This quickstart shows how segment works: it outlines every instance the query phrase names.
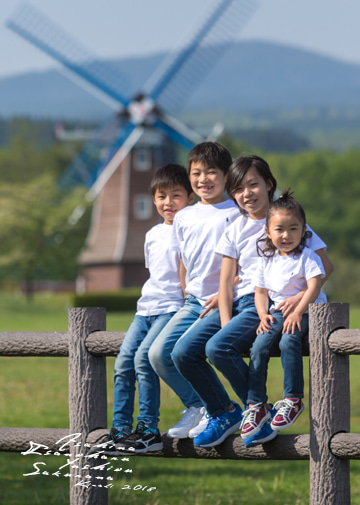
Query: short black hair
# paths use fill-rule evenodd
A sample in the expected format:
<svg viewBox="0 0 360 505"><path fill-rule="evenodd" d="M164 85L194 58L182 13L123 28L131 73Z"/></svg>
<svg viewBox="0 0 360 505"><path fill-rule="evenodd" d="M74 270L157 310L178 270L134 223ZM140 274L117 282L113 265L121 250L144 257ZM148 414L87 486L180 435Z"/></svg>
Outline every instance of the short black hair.
<svg viewBox="0 0 360 505"><path fill-rule="evenodd" d="M242 181L249 170L254 167L262 178L264 179L266 183L270 183L270 189L268 192L269 202L273 202L273 197L277 186L277 182L271 171L271 170L267 162L262 158L256 155L243 155L234 160L229 170L226 181L225 189L228 195L238 207L238 204L234 196L241 185ZM240 212L244 215L248 215L245 210L240 208Z"/></svg>
<svg viewBox="0 0 360 505"><path fill-rule="evenodd" d="M189 179L187 172L184 166L177 164L173 163L169 163L156 171L151 181L150 190L153 197L155 196L156 191L162 189L179 185L183 187L189 195L193 192Z"/></svg>
<svg viewBox="0 0 360 505"><path fill-rule="evenodd" d="M226 175L232 162L232 157L228 149L218 142L206 141L195 146L190 152L188 156L188 173L190 174L191 167L192 163L202 162L206 167L213 168L218 168Z"/></svg>

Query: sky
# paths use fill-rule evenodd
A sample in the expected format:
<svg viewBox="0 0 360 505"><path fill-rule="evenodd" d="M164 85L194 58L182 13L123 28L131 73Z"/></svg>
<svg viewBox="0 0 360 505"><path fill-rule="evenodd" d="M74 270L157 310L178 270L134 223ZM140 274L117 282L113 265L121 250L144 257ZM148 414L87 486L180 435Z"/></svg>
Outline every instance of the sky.
<svg viewBox="0 0 360 505"><path fill-rule="evenodd" d="M106 57L121 57L152 54L161 51L174 49L185 36L195 31L204 14L214 4L213 0L33 0L31 3L77 38L96 55ZM239 36L240 40L256 40L273 42L305 49L352 63L360 63L360 33L358 26L360 15L360 0L260 0L259 7ZM39 71L56 67L52 60L6 27L5 22L8 18L22 2L17 0L0 0L0 78L18 74L29 71Z"/></svg>

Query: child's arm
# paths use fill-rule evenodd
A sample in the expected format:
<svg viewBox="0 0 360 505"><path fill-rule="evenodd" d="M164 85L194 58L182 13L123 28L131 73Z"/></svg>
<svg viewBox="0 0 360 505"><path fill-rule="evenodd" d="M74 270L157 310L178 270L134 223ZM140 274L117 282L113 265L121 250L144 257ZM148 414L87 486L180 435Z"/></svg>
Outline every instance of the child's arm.
<svg viewBox="0 0 360 505"><path fill-rule="evenodd" d="M257 334L266 332L268 333L271 328L269 322L273 323L274 321L273 316L268 313L269 304L268 291L266 288L262 288L256 287L255 290L255 305L260 319L260 323L257 330Z"/></svg>
<svg viewBox="0 0 360 505"><path fill-rule="evenodd" d="M184 295L186 295L185 289L186 287L186 270L184 265L182 259L180 261L179 274L181 285Z"/></svg>
<svg viewBox="0 0 360 505"><path fill-rule="evenodd" d="M276 310L282 310L284 318L288 317L288 315L294 311L302 299L308 288L306 287L295 295L286 299L274 309ZM325 276L321 280L321 287L328 278L332 274L334 267L330 259L326 253L324 249L320 249L315 251L322 261L323 266L325 271Z"/></svg>
<svg viewBox="0 0 360 505"><path fill-rule="evenodd" d="M223 257L220 275L219 292L219 309L220 313L221 325L223 327L231 320L232 316L233 299L234 289L234 280L237 273L237 259L226 256Z"/></svg>
<svg viewBox="0 0 360 505"><path fill-rule="evenodd" d="M325 250L326 249L320 249L315 251L316 253L320 258L322 262L324 270L325 270L325 275L321 280L321 288L334 270L334 267L330 259Z"/></svg>
<svg viewBox="0 0 360 505"><path fill-rule="evenodd" d="M308 310L309 304L315 302L319 295L321 288L321 277L320 275L307 280L307 288L300 302L297 306L286 318L284 322L283 329L283 333L293 334L296 328L297 327L301 332L301 322L303 314Z"/></svg>

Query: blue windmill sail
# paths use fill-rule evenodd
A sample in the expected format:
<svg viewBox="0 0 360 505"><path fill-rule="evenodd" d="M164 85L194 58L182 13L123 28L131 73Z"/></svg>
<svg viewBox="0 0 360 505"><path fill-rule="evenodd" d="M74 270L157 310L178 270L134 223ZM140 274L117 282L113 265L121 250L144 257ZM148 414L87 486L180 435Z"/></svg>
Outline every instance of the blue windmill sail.
<svg viewBox="0 0 360 505"><path fill-rule="evenodd" d="M116 114L111 119L107 119L102 126L98 128L94 136L85 143L81 151L73 160L61 176L59 180L60 187L66 188L75 185L82 185L89 189L94 184L101 171L101 167L107 164L114 155L117 150L122 144L125 138L129 136L134 128L132 123L127 122L125 128L121 125L122 121Z"/></svg>
<svg viewBox="0 0 360 505"><path fill-rule="evenodd" d="M78 41L32 5L24 2L14 13L12 17L6 22L6 26L51 57L60 63L73 74L77 76L118 103L125 106L129 105L129 99L125 94L128 87L127 77L116 67L96 56Z"/></svg>
<svg viewBox="0 0 360 505"><path fill-rule="evenodd" d="M222 0L215 3L213 10L209 13L203 24L189 40L187 44L183 45L173 54L169 55L150 78L144 87L144 93L165 110L171 113L177 112L186 100L200 83L235 39L253 14L258 4L258 0Z"/></svg>
<svg viewBox="0 0 360 505"><path fill-rule="evenodd" d="M69 186L79 183L91 188L95 183L97 190L90 192L93 198L101 188L98 179L106 181L109 173L115 169L112 159L122 160L137 142L144 126L151 126L159 129L171 139L187 149L191 149L195 144L204 139L168 114L180 107L233 40L255 10L258 0L217 0L214 8L206 18L189 42L169 56L144 86L143 92L130 99L125 90L125 78L106 63L96 58L78 42L29 4L25 4L7 23L8 27L62 64L67 69L118 103L122 111L101 127L92 141L86 143L83 150L74 160L62 178L63 184ZM103 171L109 172L105 178Z"/></svg>

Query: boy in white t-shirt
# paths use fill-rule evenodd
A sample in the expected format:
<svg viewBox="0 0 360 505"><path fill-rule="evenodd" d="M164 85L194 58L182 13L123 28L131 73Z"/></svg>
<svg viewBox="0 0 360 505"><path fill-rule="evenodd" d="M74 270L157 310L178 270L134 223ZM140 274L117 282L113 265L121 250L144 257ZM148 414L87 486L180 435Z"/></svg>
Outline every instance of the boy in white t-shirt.
<svg viewBox="0 0 360 505"><path fill-rule="evenodd" d="M168 436L175 438L187 438L191 429L198 425L203 415L203 402L189 383L179 372L173 362L171 354L175 345L191 326L201 323L205 316L217 308L221 258L215 252L215 248L225 229L241 214L232 200L227 200L225 196L225 178L232 161L229 151L218 142L204 142L194 147L188 156L188 169L191 185L195 194L200 198L200 202L179 212L174 219L172 249L181 253L183 274L186 296L184 305L156 339L149 350L150 363L161 378L170 386L183 402L185 408L182 412L183 416L177 425L168 430ZM230 409L237 412L233 414L238 419L241 412L240 406L232 405Z"/></svg>
<svg viewBox="0 0 360 505"><path fill-rule="evenodd" d="M171 231L174 218L178 211L193 203L194 196L186 170L182 165L169 164L156 171L151 183L151 192L156 209L164 222L153 227L146 234L144 247L145 259L145 266L149 269L150 277L144 284L141 297L137 303L137 312L127 332L115 362L114 377L114 402L112 427L108 435L97 442L90 452L101 452L112 455L119 450L130 450L135 452L160 451L163 446L158 428L160 399L160 390L159 379L148 361L148 350L153 341L178 310L184 305L184 295L179 274L180 254L170 250ZM135 381L138 381L139 403L139 412L137 428L132 433L135 389Z"/></svg>

